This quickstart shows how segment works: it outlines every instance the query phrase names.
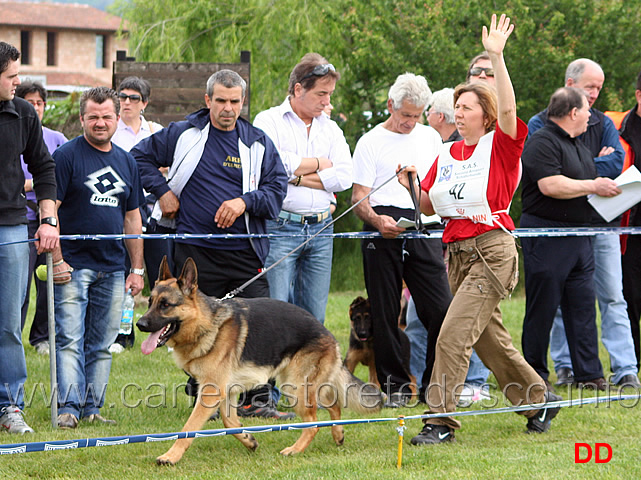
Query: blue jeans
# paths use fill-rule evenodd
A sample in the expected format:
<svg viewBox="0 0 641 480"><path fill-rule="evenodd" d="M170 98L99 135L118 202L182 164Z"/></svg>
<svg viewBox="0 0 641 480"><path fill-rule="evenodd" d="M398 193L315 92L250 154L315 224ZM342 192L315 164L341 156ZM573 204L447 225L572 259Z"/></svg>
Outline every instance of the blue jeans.
<svg viewBox="0 0 641 480"><path fill-rule="evenodd" d="M290 292L294 292L293 303L314 315L320 322L324 323L327 302L331 278L333 238L320 235L301 249L270 270L266 274L269 285L271 298L281 300L286 302L290 301ZM307 224L293 223L288 220L280 219L267 221L267 232L273 234L306 235L303 237L282 237L270 239L270 250L265 264L266 268L278 261L332 221L331 216L323 222L315 224ZM333 234L333 227L330 227L322 233Z"/></svg>
<svg viewBox="0 0 641 480"><path fill-rule="evenodd" d="M618 235L597 235L593 243L594 247L595 269L594 277L596 294L601 314L601 339L610 356L611 367L613 374L611 381L616 384L624 375L637 374L636 357L627 310L627 305L623 295L620 242ZM550 351L556 372L561 368L572 368L560 307L556 314L550 336Z"/></svg>
<svg viewBox="0 0 641 480"><path fill-rule="evenodd" d="M2 277L0 281L0 408L5 406L14 405L21 409L24 408L24 383L27 378L27 372L21 332L21 309L25 296L27 283L29 256L29 246L26 242L28 235L27 224L15 226L0 226L0 243L23 241L23 243L8 245L0 245L0 268L2 272Z"/></svg>
<svg viewBox="0 0 641 480"><path fill-rule="evenodd" d="M72 278L69 283L55 286L56 342L56 350L58 385L59 413L70 413L80 418L98 413L104 402L111 367L111 354L108 349L115 340L118 333L124 295L124 271L107 273L86 269L72 271Z"/></svg>
<svg viewBox="0 0 641 480"><path fill-rule="evenodd" d="M427 331L418 317L414 301L411 296L408 302L405 332L409 338L411 347L410 368L412 374L420 383L425 367L425 358L427 351ZM487 381L490 371L483 363L474 349L470 358L470 363L465 382L467 384L477 386L484 385Z"/></svg>

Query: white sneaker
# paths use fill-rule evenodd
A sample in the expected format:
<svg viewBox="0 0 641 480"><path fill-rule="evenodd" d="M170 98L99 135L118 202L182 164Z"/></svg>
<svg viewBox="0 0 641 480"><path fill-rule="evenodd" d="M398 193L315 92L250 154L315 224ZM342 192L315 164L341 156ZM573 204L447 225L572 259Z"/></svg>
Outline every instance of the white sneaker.
<svg viewBox="0 0 641 480"><path fill-rule="evenodd" d="M114 343L109 347L109 351L113 354L115 354L122 353L125 349L122 345L118 343Z"/></svg>
<svg viewBox="0 0 641 480"><path fill-rule="evenodd" d="M7 406L0 410L1 415L0 418L0 426L5 429L10 433L18 433L22 434L27 433L32 433L35 431L25 423L23 416L23 412L15 406Z"/></svg>
<svg viewBox="0 0 641 480"><path fill-rule="evenodd" d="M34 347L37 353L41 355L49 355L50 351L50 347L49 342L47 339L36 344Z"/></svg>
<svg viewBox="0 0 641 480"><path fill-rule="evenodd" d="M466 384L463 388L460 395L457 403L458 407L465 408L470 406L476 402L490 399L489 393L483 388L479 386L475 386Z"/></svg>

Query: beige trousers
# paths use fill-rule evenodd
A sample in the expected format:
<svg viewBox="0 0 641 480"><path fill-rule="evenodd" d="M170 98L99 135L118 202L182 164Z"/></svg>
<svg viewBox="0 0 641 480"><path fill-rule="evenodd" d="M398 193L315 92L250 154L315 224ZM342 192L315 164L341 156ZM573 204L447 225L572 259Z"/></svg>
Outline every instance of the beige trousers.
<svg viewBox="0 0 641 480"><path fill-rule="evenodd" d="M513 345L511 336L503 324L499 304L514 288L518 281L518 257L514 237L501 230L493 230L473 238L448 244L449 267L448 272L450 287L454 296L444 321L437 341L435 362L427 397L430 414L455 411L458 396L463 387L473 347L486 366L494 373L501 390L513 405L544 403L545 383ZM460 428L460 422L451 417L428 419L425 423L443 425L456 429ZM529 417L534 416L536 409L519 413Z"/></svg>

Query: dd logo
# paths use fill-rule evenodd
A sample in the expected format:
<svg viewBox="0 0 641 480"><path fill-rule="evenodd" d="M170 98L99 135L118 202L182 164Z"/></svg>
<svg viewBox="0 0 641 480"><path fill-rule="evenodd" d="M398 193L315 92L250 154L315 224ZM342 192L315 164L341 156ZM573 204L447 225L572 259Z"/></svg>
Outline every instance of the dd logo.
<svg viewBox="0 0 641 480"><path fill-rule="evenodd" d="M608 463L612 458L613 453L611 446L607 443L595 443L594 448L594 463ZM592 458L593 449L588 443L575 443L575 463L588 463ZM603 448L607 451L607 456L602 458L601 454ZM585 458L581 458L583 448L585 451Z"/></svg>

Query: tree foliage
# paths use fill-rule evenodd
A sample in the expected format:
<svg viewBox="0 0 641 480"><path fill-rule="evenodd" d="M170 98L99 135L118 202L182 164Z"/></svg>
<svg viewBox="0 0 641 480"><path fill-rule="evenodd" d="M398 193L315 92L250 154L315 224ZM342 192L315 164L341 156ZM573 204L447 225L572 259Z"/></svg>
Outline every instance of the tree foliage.
<svg viewBox="0 0 641 480"><path fill-rule="evenodd" d="M43 117L43 124L49 128L61 132L69 139L74 138L82 133L82 128L79 121L79 106L80 92L74 90L70 95L63 99L59 100L49 100Z"/></svg>
<svg viewBox="0 0 641 480"><path fill-rule="evenodd" d="M332 98L335 115L344 114L346 120L342 125L352 149L363 133L384 119L388 88L398 75L407 71L424 75L433 90L454 86L464 81L469 60L482 51L481 28L488 24L492 13L507 13L517 25L504 54L515 88L519 116L526 121L546 106L553 91L564 83L565 68L574 58L587 57L601 63L607 79L596 106L602 110L630 109L634 101L634 86L641 64L641 28L641 0L387 0L327 0L320 2L301 0L237 0L233 2L211 2L207 0L117 0L111 11L130 21L130 53L141 61L237 62L241 50L250 50L252 54L251 81L252 115L282 102L286 94L289 74L302 55L310 51L322 53L343 75ZM359 230L358 222L353 219L341 222L340 231ZM350 192L339 195L339 213L349 205ZM518 218L520 210L517 198L513 210ZM351 242L349 248L354 255L357 242Z"/></svg>
<svg viewBox="0 0 641 480"><path fill-rule="evenodd" d="M543 108L554 89L563 84L565 67L573 58L588 57L602 64L606 73L605 87L597 106L603 110L628 108L633 98L634 82L641 63L640 39L641 0L495 0L491 3L484 0L327 0L320 2L293 0L238 0L234 2L211 2L204 0L118 0L111 10L128 20L130 31L130 53L142 61L177 61L236 62L242 49L252 51L252 113L257 113L281 102L286 95L289 72L303 54L309 51L317 51L333 62L343 75L334 95L335 112L347 115L345 130L352 147L363 131L383 119L387 90L398 74L409 71L425 75L433 90L454 86L463 81L469 59L482 50L480 39L482 26L488 24L491 12L506 12L517 25L506 51L506 58L515 86L520 117L526 119ZM371 111L373 117L370 121L362 114Z"/></svg>

